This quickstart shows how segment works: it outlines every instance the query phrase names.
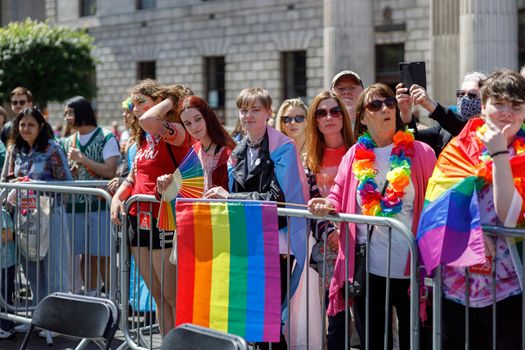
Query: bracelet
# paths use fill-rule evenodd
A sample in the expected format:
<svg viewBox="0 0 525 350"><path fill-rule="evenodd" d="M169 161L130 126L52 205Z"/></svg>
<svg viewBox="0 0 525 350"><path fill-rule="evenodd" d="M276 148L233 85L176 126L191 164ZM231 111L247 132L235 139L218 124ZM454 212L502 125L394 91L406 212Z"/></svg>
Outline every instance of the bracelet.
<svg viewBox="0 0 525 350"><path fill-rule="evenodd" d="M498 155L503 154L508 154L510 153L509 150L502 150L504 151L499 151L489 155L491 156L489 157L493 158Z"/></svg>

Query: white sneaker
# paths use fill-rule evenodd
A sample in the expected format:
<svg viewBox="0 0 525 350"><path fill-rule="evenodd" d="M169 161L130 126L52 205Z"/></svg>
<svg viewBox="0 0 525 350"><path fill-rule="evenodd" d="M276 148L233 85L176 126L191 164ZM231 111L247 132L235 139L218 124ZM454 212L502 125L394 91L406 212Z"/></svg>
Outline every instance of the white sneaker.
<svg viewBox="0 0 525 350"><path fill-rule="evenodd" d="M0 339L8 339L15 336L15 332L11 331L6 331L0 328Z"/></svg>
<svg viewBox="0 0 525 350"><path fill-rule="evenodd" d="M23 324L18 325L14 327L15 332L20 333L27 333L30 328L30 324L23 323Z"/></svg>
<svg viewBox="0 0 525 350"><path fill-rule="evenodd" d="M59 333L53 332L52 331L40 330L38 334L40 337L45 338L46 338L46 333L50 334L52 338L55 337L59 336Z"/></svg>

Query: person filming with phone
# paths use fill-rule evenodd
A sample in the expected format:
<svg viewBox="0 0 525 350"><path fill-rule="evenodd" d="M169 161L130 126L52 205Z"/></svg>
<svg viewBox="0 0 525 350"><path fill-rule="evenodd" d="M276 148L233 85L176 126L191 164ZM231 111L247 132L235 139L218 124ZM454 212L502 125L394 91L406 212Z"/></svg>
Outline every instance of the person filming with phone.
<svg viewBox="0 0 525 350"><path fill-rule="evenodd" d="M477 72L466 74L460 88L456 91L457 103L457 114L452 109L447 108L436 102L428 95L425 87L415 83L409 87L401 81L396 87L396 96L403 121L415 130L415 138L430 145L434 150L437 156L453 137L459 134L469 119L480 116L481 110L480 89L482 81L486 78L484 74ZM425 129L418 128L414 117L411 111L412 105L420 105L429 113L429 117L438 122L439 125Z"/></svg>

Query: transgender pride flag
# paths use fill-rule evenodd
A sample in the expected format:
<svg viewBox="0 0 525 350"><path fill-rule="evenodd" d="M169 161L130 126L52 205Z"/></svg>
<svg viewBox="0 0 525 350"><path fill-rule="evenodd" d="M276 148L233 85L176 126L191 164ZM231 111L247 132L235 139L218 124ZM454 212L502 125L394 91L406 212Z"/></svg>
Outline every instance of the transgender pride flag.
<svg viewBox="0 0 525 350"><path fill-rule="evenodd" d="M178 275L176 317L176 325L191 323L244 337L248 341L278 342L280 337L281 313L280 276L277 207L275 202L237 201L223 201L196 199L177 199L176 210L178 257Z"/></svg>

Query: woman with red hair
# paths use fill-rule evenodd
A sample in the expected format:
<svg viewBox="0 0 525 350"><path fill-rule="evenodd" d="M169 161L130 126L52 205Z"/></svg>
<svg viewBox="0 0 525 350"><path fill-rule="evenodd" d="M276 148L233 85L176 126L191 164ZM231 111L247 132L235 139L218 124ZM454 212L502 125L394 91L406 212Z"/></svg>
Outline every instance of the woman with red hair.
<svg viewBox="0 0 525 350"><path fill-rule="evenodd" d="M227 162L232 151L235 147L236 143L227 132L217 118L213 110L203 98L196 96L187 96L178 105L176 114L180 119L186 130L197 141L193 146L200 159L204 172L205 191L212 187L219 186L224 188L228 188L228 183ZM158 178L157 183L157 189L159 193L162 193L168 185L173 181L173 174L167 174Z"/></svg>

